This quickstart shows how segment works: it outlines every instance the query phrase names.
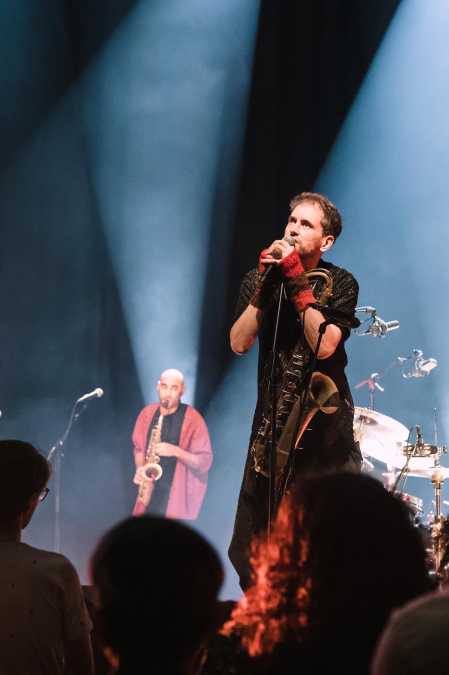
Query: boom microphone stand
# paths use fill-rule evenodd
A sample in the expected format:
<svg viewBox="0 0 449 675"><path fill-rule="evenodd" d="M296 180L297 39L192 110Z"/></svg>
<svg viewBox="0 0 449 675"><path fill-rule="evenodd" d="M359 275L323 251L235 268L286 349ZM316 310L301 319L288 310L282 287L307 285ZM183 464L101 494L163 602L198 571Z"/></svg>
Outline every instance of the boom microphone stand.
<svg viewBox="0 0 449 675"><path fill-rule="evenodd" d="M87 401L94 397L100 397L104 394L102 389L98 388L92 392L83 396L76 400L72 408L67 426L62 436L50 449L47 456L47 461L51 463L54 457L53 469L54 471L54 485L55 497L54 520L53 547L55 552L61 552L61 533L60 524L61 502L61 486L62 460L64 456L64 445L73 425L78 419L87 406Z"/></svg>

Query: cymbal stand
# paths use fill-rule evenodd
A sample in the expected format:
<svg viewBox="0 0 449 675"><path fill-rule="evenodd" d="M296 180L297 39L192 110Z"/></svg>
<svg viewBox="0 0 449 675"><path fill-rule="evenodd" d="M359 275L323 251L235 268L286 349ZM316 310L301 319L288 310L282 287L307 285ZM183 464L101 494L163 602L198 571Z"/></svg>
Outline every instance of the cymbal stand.
<svg viewBox="0 0 449 675"><path fill-rule="evenodd" d="M378 382L383 376L383 373L372 373L369 377L355 385L355 389L358 389L364 386L367 386L369 391L369 402L368 409L375 410L375 394L377 390L383 393L385 391L384 387L380 386Z"/></svg>
<svg viewBox="0 0 449 675"><path fill-rule="evenodd" d="M431 532L433 547L433 551L435 566L435 573L438 579L439 576L443 552L442 549L442 543L441 539L442 531L443 519L441 511L441 491L444 480L442 473L438 471L438 467L437 465L431 479L434 487L435 507L434 521L431 527Z"/></svg>

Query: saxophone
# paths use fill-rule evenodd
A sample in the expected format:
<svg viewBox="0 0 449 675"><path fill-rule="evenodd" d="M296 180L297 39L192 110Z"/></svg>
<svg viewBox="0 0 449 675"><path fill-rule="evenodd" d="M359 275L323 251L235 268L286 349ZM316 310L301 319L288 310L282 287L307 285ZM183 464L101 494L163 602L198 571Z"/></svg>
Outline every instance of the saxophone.
<svg viewBox="0 0 449 675"><path fill-rule="evenodd" d="M154 482L158 480L162 477L163 471L160 462L159 456L155 453L154 449L161 440L161 434L164 417L161 413L156 424L152 429L145 455L145 464L138 469L138 473L141 477L142 481L139 487L139 499L149 502L154 486Z"/></svg>
<svg viewBox="0 0 449 675"><path fill-rule="evenodd" d="M332 379L319 372L315 371L311 377L311 385L302 412L299 408L299 399L293 406L285 423L281 425L284 429L277 445L278 474L285 466L293 438L292 431L295 420L300 421L299 428L296 435L294 447L299 448L301 438L314 415L320 410L328 415L336 411L335 400L338 396L338 390ZM254 437L250 450L255 472L268 477L269 473L269 462L268 458L269 436L271 428L271 415L265 415ZM333 293L333 278L326 268L316 268L305 272L319 304L326 306ZM276 408L284 407L285 386L283 386ZM293 354L292 361L296 358Z"/></svg>

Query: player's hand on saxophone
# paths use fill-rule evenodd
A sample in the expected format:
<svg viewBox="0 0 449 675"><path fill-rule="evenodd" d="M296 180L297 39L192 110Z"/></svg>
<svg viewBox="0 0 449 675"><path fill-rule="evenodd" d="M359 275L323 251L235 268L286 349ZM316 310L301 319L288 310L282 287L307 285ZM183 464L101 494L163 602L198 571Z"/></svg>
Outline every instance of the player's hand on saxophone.
<svg viewBox="0 0 449 675"><path fill-rule="evenodd" d="M142 471L143 467L138 467L136 470L133 480L133 481L136 485L140 485L143 483L145 476L144 477L144 472Z"/></svg>
<svg viewBox="0 0 449 675"><path fill-rule="evenodd" d="M178 446L165 442L160 442L154 446L154 453L160 457L178 457Z"/></svg>

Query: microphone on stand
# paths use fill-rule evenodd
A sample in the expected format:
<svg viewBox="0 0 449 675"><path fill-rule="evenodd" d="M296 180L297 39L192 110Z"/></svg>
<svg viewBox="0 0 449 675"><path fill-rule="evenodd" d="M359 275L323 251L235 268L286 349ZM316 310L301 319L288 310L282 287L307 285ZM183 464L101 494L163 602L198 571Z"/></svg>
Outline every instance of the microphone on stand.
<svg viewBox="0 0 449 675"><path fill-rule="evenodd" d="M429 375L434 368L438 366L438 361L434 358L423 358L423 351L419 349L412 349L412 355L405 357L397 357L398 362L403 366L402 376L406 379L415 378L421 378ZM407 369L406 368L406 363L411 362Z"/></svg>
<svg viewBox="0 0 449 675"><path fill-rule="evenodd" d="M98 398L102 397L104 393L103 389L99 388L96 388L96 389L82 396L78 399L77 399L76 403L80 403L85 402L91 399L96 397Z"/></svg>
<svg viewBox="0 0 449 675"><path fill-rule="evenodd" d="M356 334L360 336L364 336L369 335L382 338L386 336L387 333L400 327L400 322L397 320L385 321L375 314L372 314L371 323L367 329L363 331L357 331ZM374 309L370 307L366 310L371 310ZM361 308L358 308L358 311L361 311Z"/></svg>
<svg viewBox="0 0 449 675"><path fill-rule="evenodd" d="M368 329L367 333L376 337L385 337L386 334L391 331L399 328L400 324L398 320L384 321L379 316L375 316L372 324Z"/></svg>
<svg viewBox="0 0 449 675"><path fill-rule="evenodd" d="M355 312L366 313L373 315L375 315L377 311L376 308L375 308L371 306L361 306L355 308Z"/></svg>

